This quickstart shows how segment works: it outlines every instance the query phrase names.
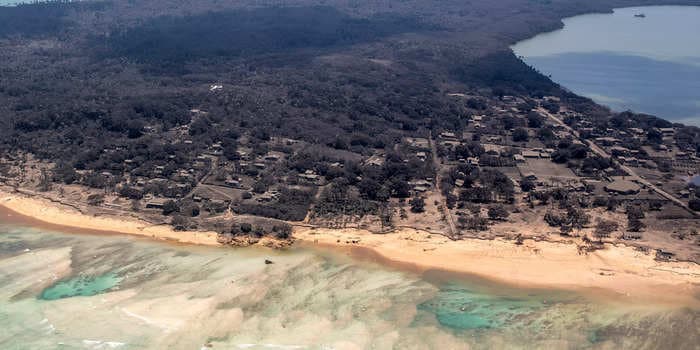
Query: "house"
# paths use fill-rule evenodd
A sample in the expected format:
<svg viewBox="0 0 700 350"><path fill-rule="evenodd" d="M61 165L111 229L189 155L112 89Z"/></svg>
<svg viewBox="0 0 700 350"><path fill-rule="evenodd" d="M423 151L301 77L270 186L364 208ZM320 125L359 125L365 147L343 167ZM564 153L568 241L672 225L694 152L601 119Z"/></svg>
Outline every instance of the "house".
<svg viewBox="0 0 700 350"><path fill-rule="evenodd" d="M658 249L656 252L656 254L655 259L658 260L669 261L673 259L675 255L674 253Z"/></svg>
<svg viewBox="0 0 700 350"><path fill-rule="evenodd" d="M244 160L248 160L250 159L248 153L246 151L238 150L236 152L237 156L238 154L239 159Z"/></svg>
<svg viewBox="0 0 700 350"><path fill-rule="evenodd" d="M455 181L455 186L458 187L463 187L465 182L463 179L458 179L456 180Z"/></svg>
<svg viewBox="0 0 700 350"><path fill-rule="evenodd" d="M664 138L669 137L669 138L674 136L675 134L675 129L673 128L659 128L659 130L662 134Z"/></svg>
<svg viewBox="0 0 700 350"><path fill-rule="evenodd" d="M645 132L643 129L639 128L629 128L628 130L634 134L638 135L642 135L646 133Z"/></svg>
<svg viewBox="0 0 700 350"><path fill-rule="evenodd" d="M520 154L516 154L515 156L514 154L514 160L518 163L525 163L526 161L525 157L524 156Z"/></svg>
<svg viewBox="0 0 700 350"><path fill-rule="evenodd" d="M625 231L622 235L622 239L629 240L637 240L642 238L642 233L640 232L633 232Z"/></svg>
<svg viewBox="0 0 700 350"><path fill-rule="evenodd" d="M238 188L241 186L240 181L236 179L226 179L224 183L226 187Z"/></svg>
<svg viewBox="0 0 700 350"><path fill-rule="evenodd" d="M618 159L621 163L632 166L637 166L639 163L638 159L633 157L618 157Z"/></svg>
<svg viewBox="0 0 700 350"><path fill-rule="evenodd" d="M405 137L404 139L407 144L412 147L422 149L428 149L430 148L430 144L428 139L424 138L419 138Z"/></svg>
<svg viewBox="0 0 700 350"><path fill-rule="evenodd" d="M569 184L569 188L573 190L578 192L582 192L586 190L586 186L583 182L577 181L575 181Z"/></svg>
<svg viewBox="0 0 700 350"><path fill-rule="evenodd" d="M168 200L169 199L161 198L153 198L146 203L146 208L149 209L163 209L164 205Z"/></svg>
<svg viewBox="0 0 700 350"><path fill-rule="evenodd" d="M610 150L613 155L626 155L630 154L630 150L627 148L620 146L614 146L610 148Z"/></svg>
<svg viewBox="0 0 700 350"><path fill-rule="evenodd" d="M421 151L416 153L416 157L422 161L425 161L427 159L427 155L426 152Z"/></svg>
<svg viewBox="0 0 700 350"><path fill-rule="evenodd" d="M207 163L200 161L195 161L193 164L193 168L196 169L206 169L208 167Z"/></svg>
<svg viewBox="0 0 700 350"><path fill-rule="evenodd" d="M595 139L596 143L599 143L605 146L612 146L621 142L619 139L611 137L599 137Z"/></svg>
<svg viewBox="0 0 700 350"><path fill-rule="evenodd" d="M280 160L281 158L282 157L278 154L274 153L267 153L269 154L265 155L264 160L268 162L276 162Z"/></svg>
<svg viewBox="0 0 700 350"><path fill-rule="evenodd" d="M383 155L374 155L367 159L367 161L365 163L366 165L379 167L383 166L384 162L384 158Z"/></svg>
<svg viewBox="0 0 700 350"><path fill-rule="evenodd" d="M530 171L529 171L522 174L523 177L529 180L537 180L537 177L535 173Z"/></svg>
<svg viewBox="0 0 700 350"><path fill-rule="evenodd" d="M448 139L456 140L457 137L456 136L453 132L442 132L440 135L441 138Z"/></svg>
<svg viewBox="0 0 700 350"><path fill-rule="evenodd" d="M257 200L259 202L270 202L279 198L279 194L278 192L274 192L270 191L272 192L266 192L257 197L256 201Z"/></svg>
<svg viewBox="0 0 700 350"><path fill-rule="evenodd" d="M318 181L320 177L320 175L314 174L316 173L312 170L307 170L302 174L297 175L302 179L314 182Z"/></svg>
<svg viewBox="0 0 700 350"><path fill-rule="evenodd" d="M618 179L606 185L605 188L606 191L613 194L626 195L633 195L639 193L641 189L639 185L634 182L627 180L622 179Z"/></svg>
<svg viewBox="0 0 700 350"><path fill-rule="evenodd" d="M413 180L408 182L409 186L411 186L414 191L419 192L425 192L429 190L432 186L431 182L424 179L421 179L417 180Z"/></svg>
<svg viewBox="0 0 700 350"><path fill-rule="evenodd" d="M540 153L539 151L529 150L523 150L521 153L523 157L528 158L540 158Z"/></svg>
<svg viewBox="0 0 700 350"><path fill-rule="evenodd" d="M428 191L429 187L425 186L415 186L413 189L414 191L419 192L424 192Z"/></svg>

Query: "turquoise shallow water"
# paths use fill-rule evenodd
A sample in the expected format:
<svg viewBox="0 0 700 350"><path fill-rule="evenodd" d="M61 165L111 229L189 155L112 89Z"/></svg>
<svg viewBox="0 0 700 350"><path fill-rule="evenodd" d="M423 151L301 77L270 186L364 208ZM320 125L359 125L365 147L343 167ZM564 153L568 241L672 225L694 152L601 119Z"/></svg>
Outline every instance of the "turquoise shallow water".
<svg viewBox="0 0 700 350"><path fill-rule="evenodd" d="M688 307L613 303L579 293L548 290L524 290L471 278L451 276L416 275L320 251L298 249L282 252L259 249L232 249L174 246L130 237L58 233L9 225L0 225L0 349L242 349L549 349L662 349L671 339L675 349L694 349L700 341L700 311ZM271 259L275 264L265 265L264 259Z"/></svg>
<svg viewBox="0 0 700 350"><path fill-rule="evenodd" d="M458 285L443 285L434 298L418 305L418 309L426 311L435 316L438 322L442 325L453 329L462 330L500 328L507 327L515 323L517 319L540 311L547 307L546 300L524 296L493 295L475 292L463 286Z"/></svg>
<svg viewBox="0 0 700 350"><path fill-rule="evenodd" d="M122 278L112 273L96 276L79 276L63 281L61 281L43 290L39 298L45 300L53 300L78 296L93 296L110 290L117 287Z"/></svg>
<svg viewBox="0 0 700 350"><path fill-rule="evenodd" d="M697 37L700 32L700 7L674 6L643 7L616 9L613 14L590 14L565 19L563 29L543 34L516 44L512 47L516 54L523 57L526 62L574 92L591 98L595 101L619 111L630 109L639 112L653 114L663 118L688 124L700 125L700 44ZM645 14L646 18L637 18L634 14Z"/></svg>

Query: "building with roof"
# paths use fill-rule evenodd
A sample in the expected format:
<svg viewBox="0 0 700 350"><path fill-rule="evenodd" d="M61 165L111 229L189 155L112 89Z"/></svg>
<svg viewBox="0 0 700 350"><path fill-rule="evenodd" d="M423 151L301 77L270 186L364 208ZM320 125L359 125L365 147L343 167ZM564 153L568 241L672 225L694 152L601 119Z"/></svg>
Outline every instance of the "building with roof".
<svg viewBox="0 0 700 350"><path fill-rule="evenodd" d="M608 192L621 195L631 195L639 193L641 189L637 183L628 180L622 179L617 179L610 183L605 186L605 190Z"/></svg>

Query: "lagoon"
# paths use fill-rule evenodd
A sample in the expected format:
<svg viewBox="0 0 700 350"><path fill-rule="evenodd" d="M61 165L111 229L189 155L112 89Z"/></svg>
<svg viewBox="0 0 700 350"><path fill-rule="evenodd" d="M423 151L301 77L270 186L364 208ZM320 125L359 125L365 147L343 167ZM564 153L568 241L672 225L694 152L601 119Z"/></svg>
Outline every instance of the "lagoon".
<svg viewBox="0 0 700 350"><path fill-rule="evenodd" d="M589 349L692 348L700 342L700 310L697 306L626 302L590 291L568 291L518 288L466 276L435 271L419 274L345 256L336 252L302 248L280 251L255 248L240 249L174 245L128 236L96 234L69 234L7 223L0 224L0 349L393 349L585 348Z"/></svg>
<svg viewBox="0 0 700 350"><path fill-rule="evenodd" d="M637 112L652 114L665 119L700 126L700 13L700 7L678 6L652 6L616 9L610 14L590 14L563 19L564 29L538 35L511 47L524 61L566 88L576 93L590 98L617 111L630 109ZM636 17L643 13L645 17Z"/></svg>

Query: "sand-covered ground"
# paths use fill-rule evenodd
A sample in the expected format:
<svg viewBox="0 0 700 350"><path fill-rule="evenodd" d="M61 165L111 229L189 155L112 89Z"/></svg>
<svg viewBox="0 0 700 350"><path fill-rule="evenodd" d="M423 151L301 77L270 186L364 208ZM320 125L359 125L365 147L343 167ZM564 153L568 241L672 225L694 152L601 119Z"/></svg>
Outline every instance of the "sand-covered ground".
<svg viewBox="0 0 700 350"><path fill-rule="evenodd" d="M167 225L153 225L132 217L125 218L109 216L93 216L84 214L73 208L61 205L42 198L31 198L22 194L4 192L0 191L0 205L18 214L35 219L47 224L53 225L56 227L46 227L65 231L69 229L77 229L91 231L102 231L114 233L124 233L133 235L144 236L156 239L188 244L213 245L220 245L217 241L217 236L215 232L176 231Z"/></svg>
<svg viewBox="0 0 700 350"><path fill-rule="evenodd" d="M645 253L631 247L606 245L605 249L583 255L578 253L576 244L570 243L526 240L520 245L501 239L488 240L468 239L453 241L442 236L414 229L401 229L393 233L380 235L362 230L295 227L294 237L307 246L337 249L359 256L371 255L385 263L420 271L435 269L478 276L519 286L555 288L601 288L625 296L675 300L685 298L696 301L700 288L700 265L689 262L661 262L654 260L654 253ZM4 215L20 214L40 221L41 226L69 232L79 230L90 232L96 231L137 235L155 239L190 244L219 245L215 232L178 232L165 225L153 225L131 218L86 215L74 209L40 198L31 198L22 194L0 192L0 206L12 210ZM529 235L533 232L522 232Z"/></svg>
<svg viewBox="0 0 700 350"><path fill-rule="evenodd" d="M295 236L308 244L341 249L358 256L367 255L368 250L386 263L394 263L421 271L438 269L475 275L525 287L552 287L568 289L582 288L601 288L631 297L652 297L657 300L682 298L695 299L700 287L700 265L689 262L659 262L654 259L654 253L644 253L631 247L606 245L605 249L582 255L578 253L576 244L570 243L525 240L521 246L513 242L500 239L489 240L471 239L453 241L442 236L417 230L403 229L393 234L379 235L361 230L339 230L303 228L295 231Z"/></svg>

